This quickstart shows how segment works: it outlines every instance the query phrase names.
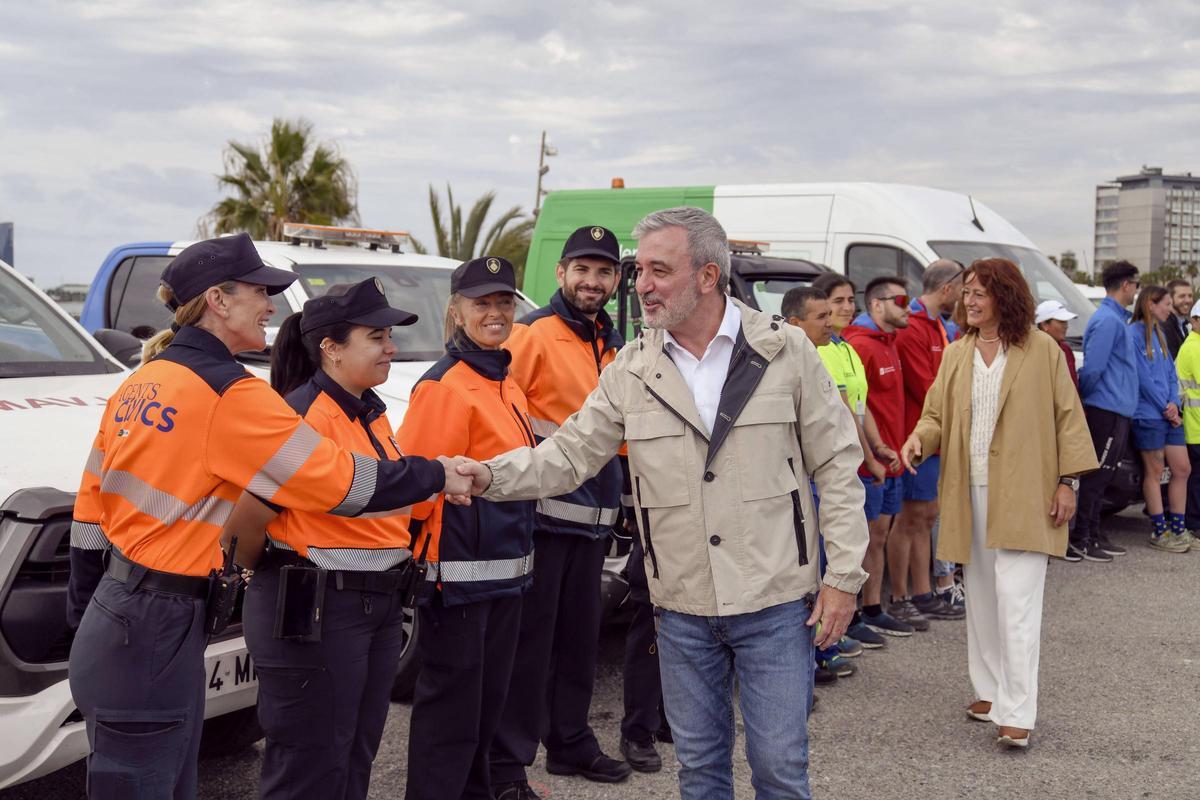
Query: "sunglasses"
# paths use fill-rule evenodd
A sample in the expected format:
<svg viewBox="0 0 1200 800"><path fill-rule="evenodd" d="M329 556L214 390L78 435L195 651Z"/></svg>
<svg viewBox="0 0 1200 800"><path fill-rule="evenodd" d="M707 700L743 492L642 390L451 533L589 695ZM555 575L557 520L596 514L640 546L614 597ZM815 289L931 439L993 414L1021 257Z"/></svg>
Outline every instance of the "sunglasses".
<svg viewBox="0 0 1200 800"><path fill-rule="evenodd" d="M898 294L896 295L880 297L879 300L884 301L890 300L894 302L897 307L908 307L911 298L905 294Z"/></svg>

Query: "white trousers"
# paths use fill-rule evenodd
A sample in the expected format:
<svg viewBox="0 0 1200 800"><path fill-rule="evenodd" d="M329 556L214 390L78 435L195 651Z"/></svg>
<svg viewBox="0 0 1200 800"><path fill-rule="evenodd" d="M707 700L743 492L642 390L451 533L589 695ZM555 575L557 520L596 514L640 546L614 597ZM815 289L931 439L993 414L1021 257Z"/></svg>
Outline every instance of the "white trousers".
<svg viewBox="0 0 1200 800"><path fill-rule="evenodd" d="M971 486L970 490L973 528L970 561L964 568L969 674L978 699L991 702L990 719L998 725L1033 729L1035 724L1043 599L1048 556L1042 553L986 548L987 486Z"/></svg>

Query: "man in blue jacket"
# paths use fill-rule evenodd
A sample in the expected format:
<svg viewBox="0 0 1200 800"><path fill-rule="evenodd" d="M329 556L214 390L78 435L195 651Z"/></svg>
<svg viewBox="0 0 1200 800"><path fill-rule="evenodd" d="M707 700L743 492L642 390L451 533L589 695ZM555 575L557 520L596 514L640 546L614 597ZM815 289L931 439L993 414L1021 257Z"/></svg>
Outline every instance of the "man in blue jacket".
<svg viewBox="0 0 1200 800"><path fill-rule="evenodd" d="M1125 308L1133 302L1139 286L1138 268L1126 261L1117 261L1105 267L1101 275L1107 296L1089 321L1084 336L1084 361L1079 373L1079 388L1086 416L1101 467L1081 478L1077 520L1068 548L1071 554L1088 561L1111 562L1114 555L1123 555L1126 551L1108 540L1100 530L1099 521L1102 494L1114 476L1116 467L1127 451L1131 417L1135 414L1138 396L1138 375L1133 342L1128 333L1128 321L1131 315Z"/></svg>

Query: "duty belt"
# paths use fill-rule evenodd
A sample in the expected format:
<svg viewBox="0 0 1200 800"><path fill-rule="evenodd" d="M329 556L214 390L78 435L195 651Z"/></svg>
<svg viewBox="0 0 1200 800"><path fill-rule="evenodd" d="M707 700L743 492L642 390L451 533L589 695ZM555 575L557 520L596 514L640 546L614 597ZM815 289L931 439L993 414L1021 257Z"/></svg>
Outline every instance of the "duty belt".
<svg viewBox="0 0 1200 800"><path fill-rule="evenodd" d="M106 573L121 583L133 584L132 588L142 588L206 600L209 592L210 581L208 577L190 576L154 570L135 563L126 558L113 548L109 552ZM136 567L144 569L145 573L139 581L133 574Z"/></svg>
<svg viewBox="0 0 1200 800"><path fill-rule="evenodd" d="M389 569L382 571L356 570L328 570L328 584L339 590L359 591L383 594L391 594L403 589L407 578L409 558ZM317 569L321 567L293 551L272 547L265 555L263 569L275 569L291 565Z"/></svg>

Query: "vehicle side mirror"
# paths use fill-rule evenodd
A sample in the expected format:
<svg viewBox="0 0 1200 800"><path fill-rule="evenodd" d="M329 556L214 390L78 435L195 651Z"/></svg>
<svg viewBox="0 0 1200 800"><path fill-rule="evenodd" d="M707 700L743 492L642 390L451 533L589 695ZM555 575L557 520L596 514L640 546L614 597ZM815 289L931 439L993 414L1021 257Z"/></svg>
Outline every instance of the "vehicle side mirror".
<svg viewBox="0 0 1200 800"><path fill-rule="evenodd" d="M131 334L120 330L104 328L98 330L93 333L94 338L112 355L123 364L132 368L136 367L140 364L142 347L143 342Z"/></svg>

